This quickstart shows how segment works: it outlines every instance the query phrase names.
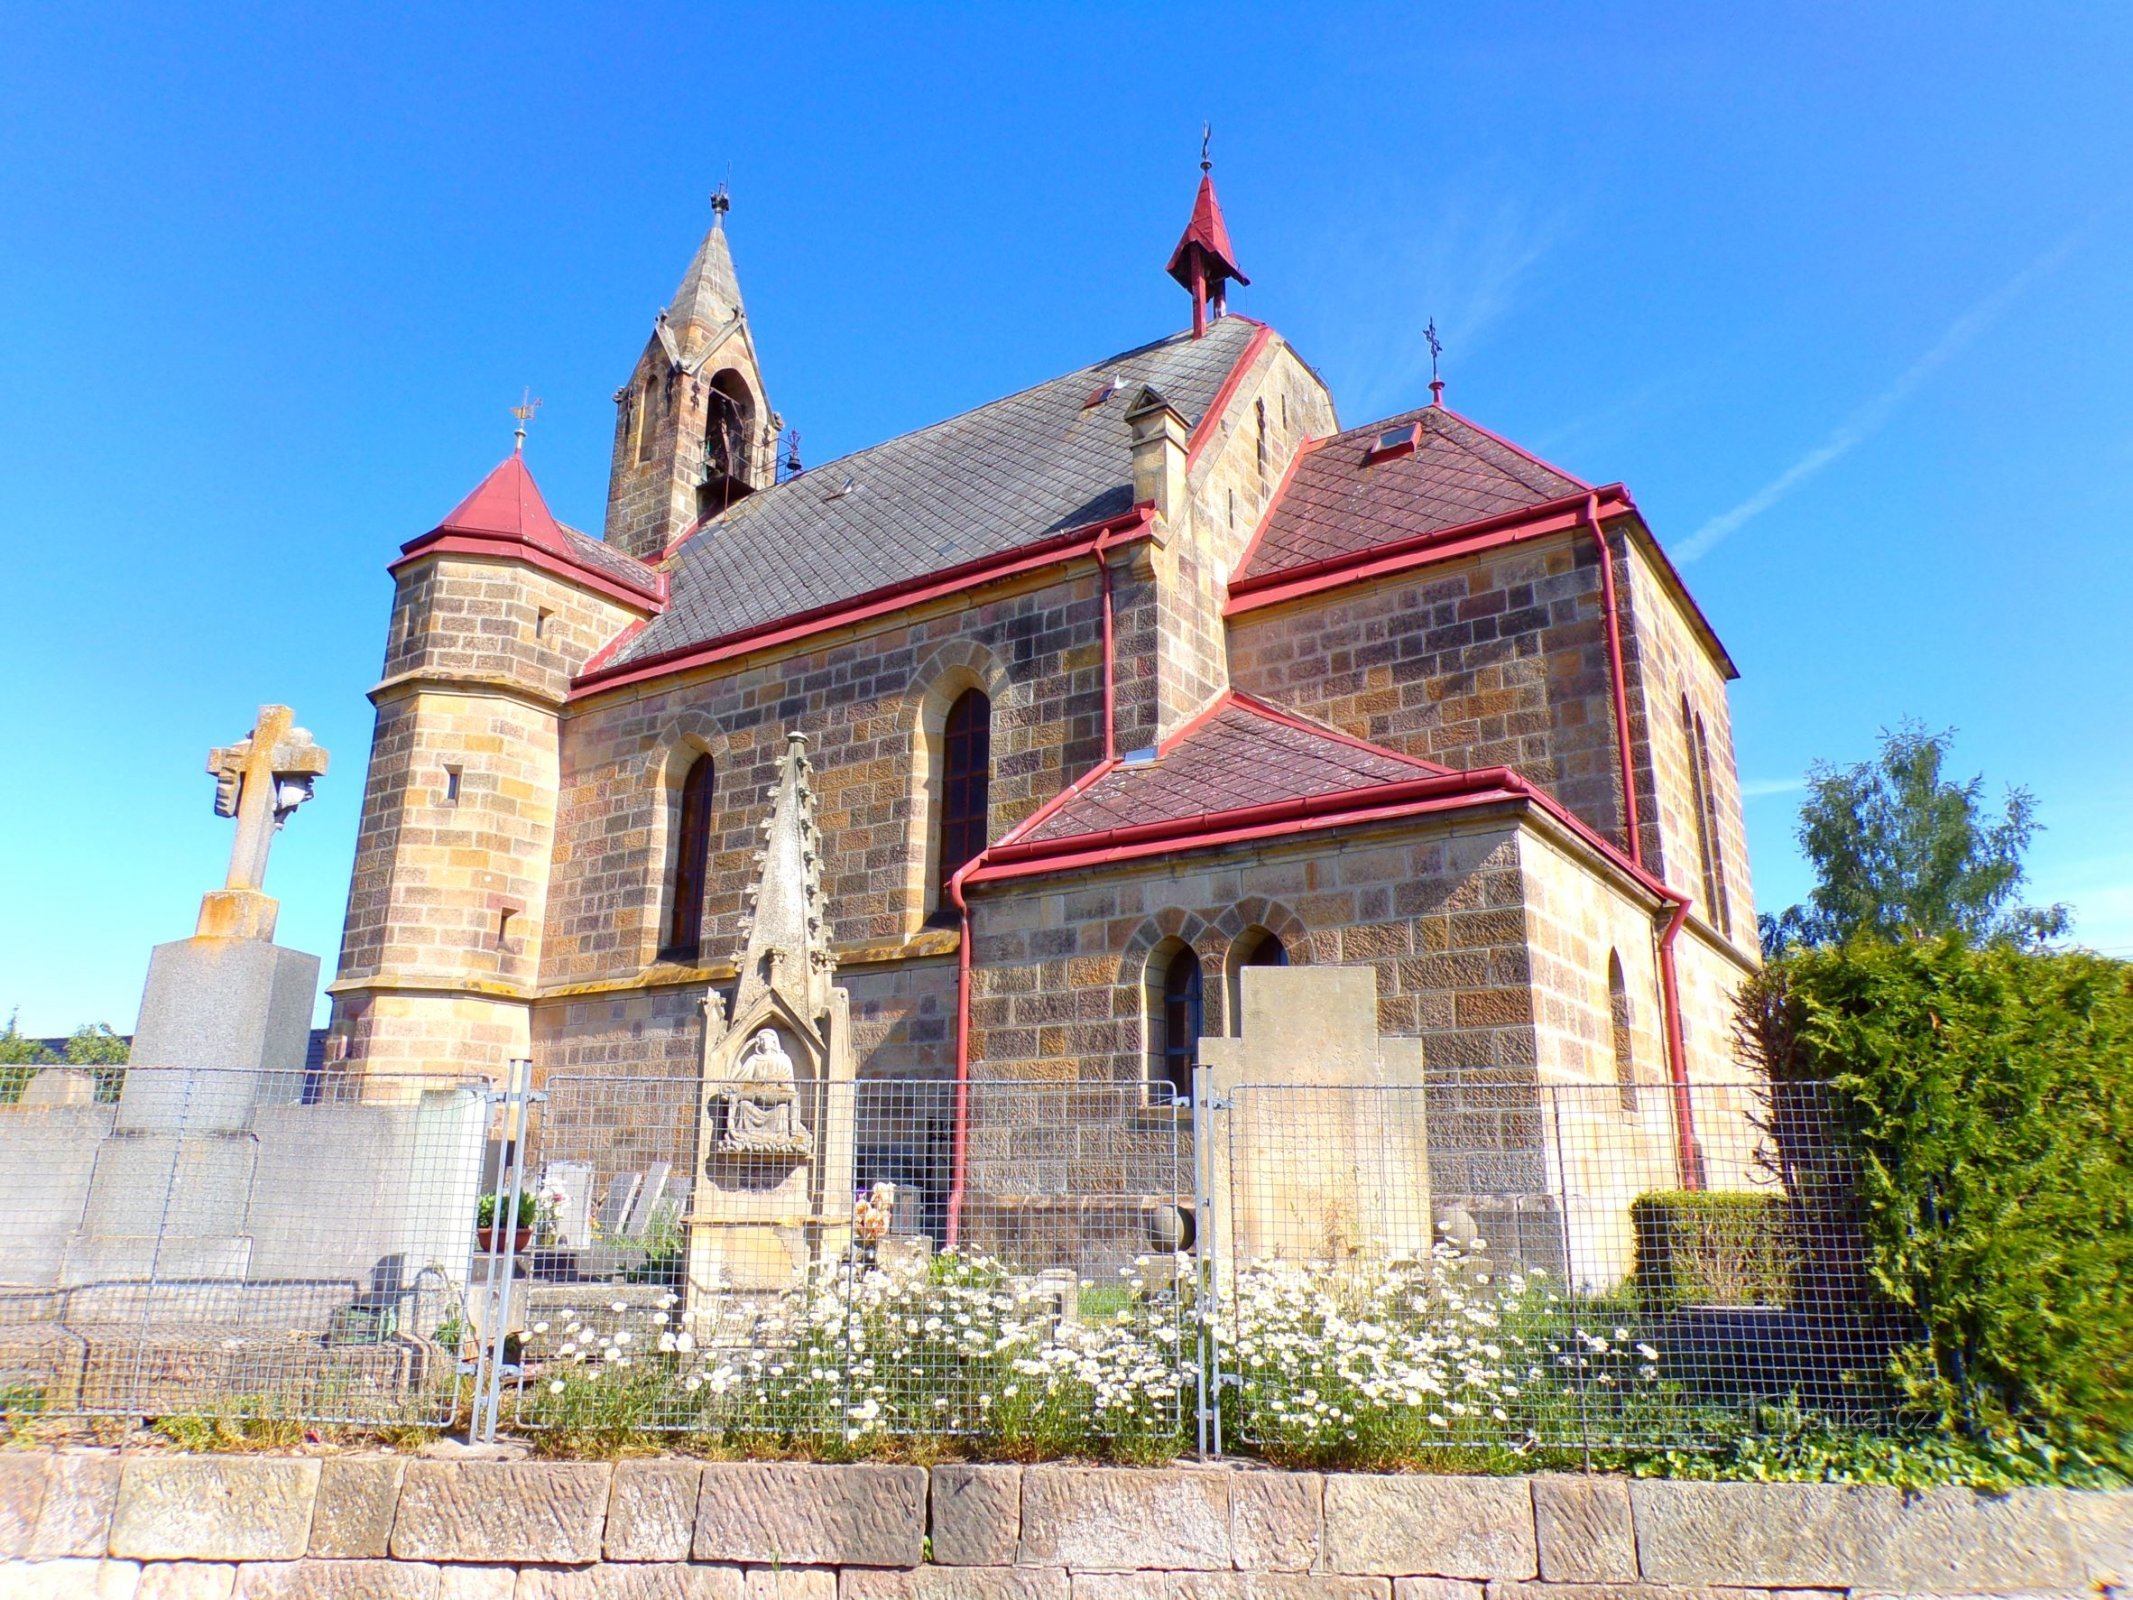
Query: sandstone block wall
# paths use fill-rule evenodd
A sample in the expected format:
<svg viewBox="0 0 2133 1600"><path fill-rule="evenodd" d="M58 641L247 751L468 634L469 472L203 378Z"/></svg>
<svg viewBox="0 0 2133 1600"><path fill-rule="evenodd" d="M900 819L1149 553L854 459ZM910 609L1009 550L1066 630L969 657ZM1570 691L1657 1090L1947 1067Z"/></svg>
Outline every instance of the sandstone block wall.
<svg viewBox="0 0 2133 1600"><path fill-rule="evenodd" d="M1236 687L1333 723L1353 735L1457 769L1510 765L1544 787L1601 833L1620 842L1622 813L1598 559L1589 537L1562 534L1240 615L1230 622L1230 673Z"/></svg>
<svg viewBox="0 0 2133 1600"><path fill-rule="evenodd" d="M1696 898L1692 913L1749 960L1757 954L1754 901L1725 679L1680 600L1641 545L1631 544L1617 574L1627 587L1644 714L1640 734L1651 793L1644 801L1665 862L1667 881ZM1701 869L1691 731L1683 726L1683 698L1702 721L1712 781L1706 805L1723 905L1705 892Z"/></svg>
<svg viewBox="0 0 2133 1600"><path fill-rule="evenodd" d="M1433 1072L1531 1080L1536 1058L1516 825L1503 820L1467 825L1393 825L1266 846L1214 851L1018 883L1003 891L973 894L972 1052L986 1076L1034 1079L1080 1078L1121 1083L1144 1082L1150 957L1180 940L1201 957L1207 1034L1231 1032L1229 991L1237 957L1253 928L1276 932L1296 963L1371 965L1378 973L1379 1032L1422 1037Z"/></svg>
<svg viewBox="0 0 2133 1600"><path fill-rule="evenodd" d="M829 852L823 874L837 941L848 944L906 937L924 920L927 885L909 870L914 845L913 810L924 803L915 757L922 704L936 678L968 673L990 689L993 703L991 831L995 838L1095 763L1102 754L1101 592L1093 562L1041 581L987 593L983 598L631 691L602 695L572 707L564 718L559 831L544 982L552 986L636 977L654 961L667 910L677 787L689 761L702 752L715 762L714 833L703 927L705 951L715 958L739 946L738 920L786 731L808 734L820 827ZM1153 741L1155 595L1145 569L1123 552L1113 557L1120 746Z"/></svg>
<svg viewBox="0 0 2133 1600"><path fill-rule="evenodd" d="M1494 1478L1287 1473L1244 1468L917 1467L635 1460L615 1464L58 1455L0 1454L0 1596L126 1600L355 1600L1213 1600L1864 1600L1901 1595L2075 1597L2122 1592L2133 1570L2133 1495L2037 1489L1997 1496L1808 1484L1710 1484L1558 1475Z"/></svg>

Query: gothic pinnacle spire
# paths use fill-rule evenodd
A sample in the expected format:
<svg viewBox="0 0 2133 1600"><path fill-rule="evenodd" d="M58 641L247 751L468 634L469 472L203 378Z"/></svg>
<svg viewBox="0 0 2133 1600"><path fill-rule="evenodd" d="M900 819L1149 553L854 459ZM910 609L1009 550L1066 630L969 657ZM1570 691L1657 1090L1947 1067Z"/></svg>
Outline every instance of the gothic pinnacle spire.
<svg viewBox="0 0 2133 1600"><path fill-rule="evenodd" d="M762 825L765 836L756 883L751 890L734 1016L741 1017L766 993L778 992L804 1016L816 1016L826 1007L833 969L827 913L821 880L820 839L816 826L805 735L789 732L770 813Z"/></svg>
<svg viewBox="0 0 2133 1600"><path fill-rule="evenodd" d="M723 183L712 197L713 219L664 315L667 324L685 348L690 344L692 333L707 338L718 333L745 314L724 222L731 200Z"/></svg>

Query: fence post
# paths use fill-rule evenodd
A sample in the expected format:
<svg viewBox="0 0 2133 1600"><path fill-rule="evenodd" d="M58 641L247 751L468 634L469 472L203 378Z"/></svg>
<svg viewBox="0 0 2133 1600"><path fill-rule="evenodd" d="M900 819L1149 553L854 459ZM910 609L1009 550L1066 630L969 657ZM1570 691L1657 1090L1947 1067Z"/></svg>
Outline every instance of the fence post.
<svg viewBox="0 0 2133 1600"><path fill-rule="evenodd" d="M1221 1455L1219 1305L1218 1221L1212 1143L1216 1136L1215 1111L1224 1107L1214 1097L1211 1070L1205 1065L1194 1065L1190 1109L1195 1201L1195 1300L1197 1339L1196 1447L1201 1460Z"/></svg>
<svg viewBox="0 0 2133 1600"><path fill-rule="evenodd" d="M485 1316L477 1341L476 1381L467 1442L494 1443L497 1433L516 1259L516 1221L523 1192L530 1107L547 1098L530 1090L531 1062L515 1058L508 1064L505 1090L489 1089L485 1097L492 1106L502 1105L506 1138L495 1191L498 1203L492 1212L492 1250L481 1257L484 1280L482 1300Z"/></svg>

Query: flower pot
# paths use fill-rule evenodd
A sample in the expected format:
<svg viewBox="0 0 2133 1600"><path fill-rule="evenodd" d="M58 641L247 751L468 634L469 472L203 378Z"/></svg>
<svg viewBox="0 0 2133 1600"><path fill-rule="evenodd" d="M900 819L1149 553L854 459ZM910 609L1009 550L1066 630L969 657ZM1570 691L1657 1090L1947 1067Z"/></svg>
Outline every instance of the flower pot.
<svg viewBox="0 0 2133 1600"><path fill-rule="evenodd" d="M496 1254L501 1252L500 1238L502 1230L492 1227L477 1227L477 1240L480 1251L485 1254ZM535 1230L531 1227L515 1229L511 1248L515 1252L523 1252L529 1249Z"/></svg>

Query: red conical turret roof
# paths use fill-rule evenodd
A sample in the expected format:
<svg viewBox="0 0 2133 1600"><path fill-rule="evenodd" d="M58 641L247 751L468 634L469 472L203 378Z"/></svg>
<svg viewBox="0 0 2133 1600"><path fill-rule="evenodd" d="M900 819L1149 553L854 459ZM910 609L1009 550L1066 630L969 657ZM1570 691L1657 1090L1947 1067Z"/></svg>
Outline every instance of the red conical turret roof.
<svg viewBox="0 0 2133 1600"><path fill-rule="evenodd" d="M1190 221L1175 250L1167 268L1170 275L1189 290L1193 282L1192 253L1196 247L1206 260L1206 277L1209 282L1227 277L1247 286L1251 281L1237 266L1211 175L1203 173Z"/></svg>
<svg viewBox="0 0 2133 1600"><path fill-rule="evenodd" d="M552 515L524 463L523 455L516 452L506 457L430 534L457 533L518 540L570 560L576 556L556 519Z"/></svg>

